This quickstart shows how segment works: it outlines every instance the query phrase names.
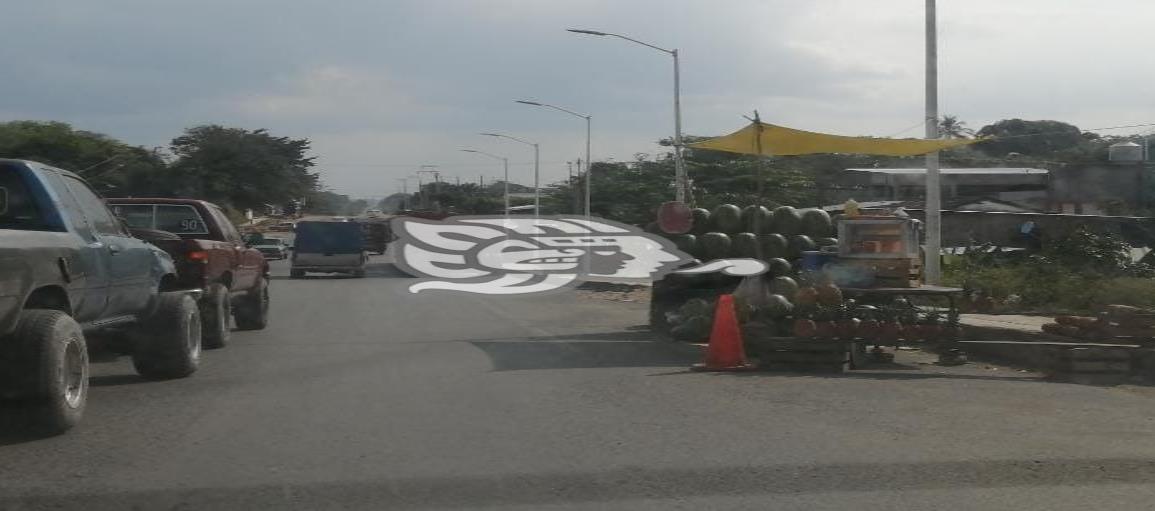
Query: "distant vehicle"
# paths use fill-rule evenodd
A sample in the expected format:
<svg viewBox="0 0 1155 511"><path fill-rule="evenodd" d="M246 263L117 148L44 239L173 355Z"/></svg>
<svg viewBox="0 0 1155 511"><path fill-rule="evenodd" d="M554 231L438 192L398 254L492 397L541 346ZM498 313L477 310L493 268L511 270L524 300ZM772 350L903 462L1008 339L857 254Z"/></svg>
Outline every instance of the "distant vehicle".
<svg viewBox="0 0 1155 511"><path fill-rule="evenodd" d="M269 231L282 232L292 232L296 226L296 222L281 222L267 228Z"/></svg>
<svg viewBox="0 0 1155 511"><path fill-rule="evenodd" d="M331 217L331 220L337 222L344 222L349 220L348 218L341 216L335 216Z"/></svg>
<svg viewBox="0 0 1155 511"><path fill-rule="evenodd" d="M394 238L390 225L386 219L380 218L367 218L357 220L362 228L365 241L365 250L378 255L383 255L386 251L388 245Z"/></svg>
<svg viewBox="0 0 1155 511"><path fill-rule="evenodd" d="M365 267L368 257L365 251L365 240L361 225L355 222L335 221L302 221L297 224L295 241L291 258L290 278L303 278L307 272L332 273L344 273L359 277L365 276Z"/></svg>
<svg viewBox="0 0 1155 511"><path fill-rule="evenodd" d="M266 259L278 260L282 260L287 258L289 248L284 239L278 238L264 238L250 245L255 249L261 252Z"/></svg>
<svg viewBox="0 0 1155 511"><path fill-rule="evenodd" d="M379 218L383 216L382 210L376 209L371 209L366 211L365 216L372 218Z"/></svg>
<svg viewBox="0 0 1155 511"><path fill-rule="evenodd" d="M152 198L118 198L107 201L119 216L142 237L168 252L176 262L180 287L204 289L200 304L205 348L220 348L226 344L231 336L232 319L240 330L259 330L266 327L269 302L268 287L268 264L260 251L250 248L232 223L218 206L205 201L188 199ZM157 231L172 233L176 238L156 235Z"/></svg>
<svg viewBox="0 0 1155 511"><path fill-rule="evenodd" d="M15 400L5 404L4 414L20 413L38 432L60 433L78 423L84 412L88 390L88 342L95 333L128 349L137 373L150 378L180 378L197 371L201 350L200 318L193 291L179 291L177 273L171 256L155 246L134 237L84 181L76 174L29 161L0 160L0 283L0 400Z"/></svg>

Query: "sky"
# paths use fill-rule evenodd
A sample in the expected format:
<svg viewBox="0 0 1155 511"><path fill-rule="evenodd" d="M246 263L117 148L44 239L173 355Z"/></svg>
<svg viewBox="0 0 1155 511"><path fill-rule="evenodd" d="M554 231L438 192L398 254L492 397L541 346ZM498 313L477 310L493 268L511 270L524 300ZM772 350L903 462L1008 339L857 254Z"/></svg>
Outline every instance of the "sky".
<svg viewBox="0 0 1155 511"><path fill-rule="evenodd" d="M848 135L921 136L924 103L923 0L197 0L39 0L6 5L5 43L0 48L6 78L0 81L0 119L58 120L146 147L163 146L187 127L211 123L270 131L275 135L311 139L318 172L329 189L357 197L379 197L400 191L404 178L412 192L420 165L436 165L443 181L490 181L501 177L500 162L459 150L475 149L509 157L511 181L532 185L532 147L477 134L496 131L540 144L542 184L565 179L568 163L584 156L585 121L553 110L516 104L519 99L549 103L592 116L594 161L627 161L664 152L656 141L673 135L673 77L671 56L621 39L568 33L565 28L584 28L625 35L665 48L680 50L684 134L721 135L741 127L755 109L765 122ZM1155 69L1147 61L1155 46L1148 34L1155 3L1144 0L939 0L940 113L956 115L974 129L1005 118L1062 120L1086 129L1155 122ZM1144 132L1133 129L1102 132L1112 134Z"/></svg>

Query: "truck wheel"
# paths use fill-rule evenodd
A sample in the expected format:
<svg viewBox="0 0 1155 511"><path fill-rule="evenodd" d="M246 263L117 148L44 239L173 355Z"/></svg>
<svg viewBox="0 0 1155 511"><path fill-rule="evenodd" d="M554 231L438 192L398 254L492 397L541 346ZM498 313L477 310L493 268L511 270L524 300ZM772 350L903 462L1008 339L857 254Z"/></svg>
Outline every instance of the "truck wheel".
<svg viewBox="0 0 1155 511"><path fill-rule="evenodd" d="M290 278L294 278L295 279L304 277L306 272L303 270L290 269Z"/></svg>
<svg viewBox="0 0 1155 511"><path fill-rule="evenodd" d="M133 356L134 367L141 376L152 379L169 379L189 376L197 370L200 358L202 336L200 314L195 300L183 292L169 292L159 295L157 308L153 314L142 326L142 336Z"/></svg>
<svg viewBox="0 0 1155 511"><path fill-rule="evenodd" d="M203 336L203 348L208 349L216 349L224 347L230 338L230 323L232 315L232 307L228 288L220 283L214 283L209 286L199 304Z"/></svg>
<svg viewBox="0 0 1155 511"><path fill-rule="evenodd" d="M268 289L268 281L263 277L258 280L257 286L243 297L241 301L234 310L234 317L239 330L263 330L268 324L268 312L270 301Z"/></svg>
<svg viewBox="0 0 1155 511"><path fill-rule="evenodd" d="M19 344L25 374L16 376L19 381L16 395L22 398L15 413L8 414L19 418L19 428L40 434L60 434L79 423L85 408L88 389L89 364L86 342L80 327L71 317L61 311L30 309L22 312L11 341Z"/></svg>

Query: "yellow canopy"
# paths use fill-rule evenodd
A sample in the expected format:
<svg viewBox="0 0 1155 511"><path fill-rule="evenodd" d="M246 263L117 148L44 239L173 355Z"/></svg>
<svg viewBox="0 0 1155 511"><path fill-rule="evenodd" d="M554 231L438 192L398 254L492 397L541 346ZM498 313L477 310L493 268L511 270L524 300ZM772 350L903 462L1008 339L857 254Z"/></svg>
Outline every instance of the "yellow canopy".
<svg viewBox="0 0 1155 511"><path fill-rule="evenodd" d="M690 144L686 147L758 155L797 155L823 153L838 153L907 156L919 155L974 143L977 139L899 139L868 137L851 137L804 131L758 122L753 123L731 134Z"/></svg>

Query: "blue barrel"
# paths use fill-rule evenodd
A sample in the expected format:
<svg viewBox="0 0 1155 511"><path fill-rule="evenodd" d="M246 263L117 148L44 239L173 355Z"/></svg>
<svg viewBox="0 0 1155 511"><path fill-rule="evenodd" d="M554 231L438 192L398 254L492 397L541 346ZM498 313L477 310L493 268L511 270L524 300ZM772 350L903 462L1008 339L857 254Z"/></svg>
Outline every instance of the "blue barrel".
<svg viewBox="0 0 1155 511"><path fill-rule="evenodd" d="M816 251L802 251L801 266L804 271L821 271L825 265L836 260L839 254L835 253Z"/></svg>

